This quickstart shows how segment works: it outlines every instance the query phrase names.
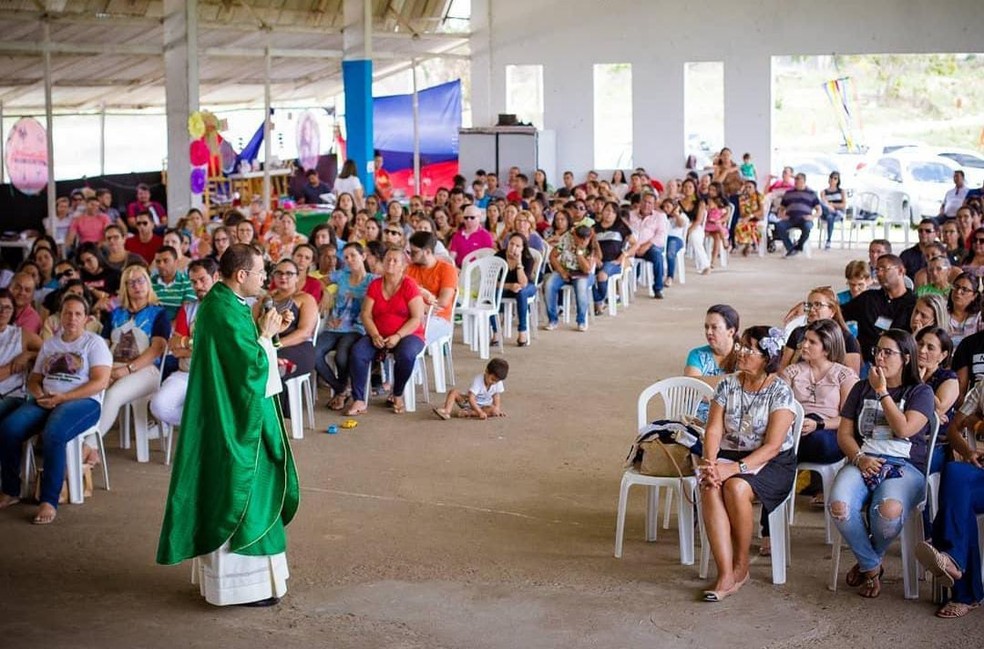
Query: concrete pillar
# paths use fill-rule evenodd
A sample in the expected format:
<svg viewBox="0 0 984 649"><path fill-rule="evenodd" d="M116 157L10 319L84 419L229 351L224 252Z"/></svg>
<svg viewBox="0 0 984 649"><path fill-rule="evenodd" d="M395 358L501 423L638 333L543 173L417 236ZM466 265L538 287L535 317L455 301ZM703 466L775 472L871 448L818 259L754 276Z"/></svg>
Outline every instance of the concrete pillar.
<svg viewBox="0 0 984 649"><path fill-rule="evenodd" d="M756 54L726 57L724 63L724 119L725 143L733 151L733 159L740 165L743 153L750 153L759 173L760 184L771 168L772 138L772 125L771 114L773 102L771 56L757 52Z"/></svg>
<svg viewBox="0 0 984 649"><path fill-rule="evenodd" d="M164 0L164 44L165 76L168 168L167 199L168 223L173 226L193 206L200 207L202 198L191 196L190 175L188 116L199 109L197 22L197 0Z"/></svg>
<svg viewBox="0 0 984 649"><path fill-rule="evenodd" d="M56 201L56 187L54 173L53 120L52 85L52 73L50 43L50 23L47 19L42 22L42 29L44 46L43 57L46 130L47 176L46 194L47 208L46 232L51 236L55 237Z"/></svg>
<svg viewBox="0 0 984 649"><path fill-rule="evenodd" d="M505 103L504 92L498 102L494 101L493 81L495 77L493 64L494 52L492 46L493 31L492 12L491 14L493 0L472 0L472 10L470 22L471 31L470 46L472 124L476 127L489 126L495 123L497 113L496 106ZM504 70L500 70L499 77L504 76Z"/></svg>
<svg viewBox="0 0 984 649"><path fill-rule="evenodd" d="M374 170L372 78L373 73L372 52L372 0L344 0L343 60L342 64L345 99L346 141L346 155L355 162L366 196L374 192Z"/></svg>
<svg viewBox="0 0 984 649"><path fill-rule="evenodd" d="M682 176L685 160L685 65L683 61L661 59L657 60L651 59L633 63L633 156L636 167L644 167L651 177L662 179Z"/></svg>
<svg viewBox="0 0 984 649"><path fill-rule="evenodd" d="M544 129L556 131L556 158L559 162L557 174L567 170L573 171L577 182L583 181L588 170L594 168L594 136L593 67L591 63L569 61L565 62L551 62L544 65L543 77L544 91Z"/></svg>

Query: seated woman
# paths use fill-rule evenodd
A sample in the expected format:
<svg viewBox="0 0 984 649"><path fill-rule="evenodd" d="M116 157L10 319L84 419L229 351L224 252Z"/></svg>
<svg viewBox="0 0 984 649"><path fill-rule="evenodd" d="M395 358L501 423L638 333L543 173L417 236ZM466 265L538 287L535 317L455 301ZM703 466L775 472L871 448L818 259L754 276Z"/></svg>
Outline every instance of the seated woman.
<svg viewBox="0 0 984 649"><path fill-rule="evenodd" d="M564 208L560 208L554 213L550 228L547 231L547 243L552 246L556 246L562 236L570 230L571 217L568 211Z"/></svg>
<svg viewBox="0 0 984 649"><path fill-rule="evenodd" d="M342 410L348 396L349 362L351 348L365 333L360 317L363 302L369 285L376 277L366 271L363 247L355 242L349 242L343 249L344 268L333 273L326 296L329 301L328 319L324 330L319 335L314 352L315 367L320 377L330 385L334 396L328 405L333 410ZM327 362L327 356L334 349L335 354L333 366Z"/></svg>
<svg viewBox="0 0 984 649"><path fill-rule="evenodd" d="M954 345L958 346L964 337L980 331L982 326L979 280L974 273L963 272L953 282L950 294L947 300L948 322L940 326L945 327L950 335Z"/></svg>
<svg viewBox="0 0 984 649"><path fill-rule="evenodd" d="M857 372L844 365L845 352L842 328L833 319L821 319L808 324L799 351L799 361L787 366L781 376L790 384L795 398L803 406L805 414L797 458L798 462L810 462L827 464L839 461L843 456L837 442L837 432L840 422L840 411L850 391L858 380ZM824 494L820 492L813 497L813 503L822 507L824 503Z"/></svg>
<svg viewBox="0 0 984 649"><path fill-rule="evenodd" d="M955 221L949 220L944 222L940 229L940 238L946 249L946 256L951 265L955 267L959 266L962 262L966 255L966 251L963 246L963 242L960 237L958 226Z"/></svg>
<svg viewBox="0 0 984 649"><path fill-rule="evenodd" d="M274 309L279 312L284 319L285 327L279 335L280 343L277 353L281 379L285 381L298 376L309 374L314 369L315 363L312 341L318 318L318 305L311 295L298 287L298 268L296 262L286 258L276 264L271 274L271 289L267 296L272 300ZM258 319L264 307L261 300L254 305L254 314ZM287 394L285 389L281 394L281 404L287 417Z"/></svg>
<svg viewBox="0 0 984 649"><path fill-rule="evenodd" d="M26 371L31 368L43 341L39 336L12 323L14 311L13 299L6 288L0 290L0 421L24 402L24 380Z"/></svg>
<svg viewBox="0 0 984 649"><path fill-rule="evenodd" d="M548 319L546 330L555 330L558 325L558 299L562 286L569 284L573 287L576 305L576 319L578 331L587 331L587 310L589 306L589 290L594 280L594 271L601 258L601 251L590 227L586 225L579 225L563 235L555 246L550 250L549 262L553 272L547 280L545 287L546 310Z"/></svg>
<svg viewBox="0 0 984 649"><path fill-rule="evenodd" d="M95 302L91 303L92 311L98 314L110 311L116 306L116 301L120 287L120 272L108 265L102 255L98 247L90 243L80 245L78 256L80 267L80 276L86 287L91 292Z"/></svg>
<svg viewBox="0 0 984 649"><path fill-rule="evenodd" d="M536 223L535 218L530 211L523 210L516 219L514 232L503 239L500 248L505 250L513 234L521 234L527 241L528 247L543 253L545 243L536 230Z"/></svg>
<svg viewBox="0 0 984 649"><path fill-rule="evenodd" d="M114 423L121 408L135 400L152 394L159 388L160 378L158 366L170 335L171 328L165 308L159 304L146 269L142 266L133 265L125 268L121 276L120 305L111 312L102 336L109 340L113 363L99 421L99 433L104 436ZM138 429L146 426L146 408L135 408L135 423Z"/></svg>
<svg viewBox="0 0 984 649"><path fill-rule="evenodd" d="M940 429L943 431L953 417L956 404L959 394L959 386L956 373L950 367L953 349L952 341L946 331L940 327L927 326L917 331L915 337L918 352L917 361L921 380L933 390L935 398L935 410L940 422ZM939 436L936 447L933 451L930 461L931 473L941 471L948 450L945 446L946 440L945 436Z"/></svg>
<svg viewBox="0 0 984 649"><path fill-rule="evenodd" d="M774 328L755 326L745 330L736 349L738 357L738 372L726 376L717 387L711 405L704 441L704 453L699 469L702 513L712 554L717 568L717 578L712 588L703 592L704 601L717 602L737 592L749 579L749 554L753 525L753 500L757 497L766 513L771 512L787 498L795 480L796 466L792 428L795 416L793 395L788 384L777 377L782 347L782 332Z"/></svg>
<svg viewBox="0 0 984 649"><path fill-rule="evenodd" d="M930 417L934 416L935 402L932 389L920 381L915 341L909 332L891 328L880 336L872 353L874 361L867 380L859 381L851 391L841 412L838 443L849 462L837 474L828 502L829 511L836 526L858 560L847 574L846 581L850 587L859 587L859 594L867 599L877 597L881 591L882 560L889 545L902 531L905 518L921 499L925 488L924 470L927 462L927 438Z"/></svg>
<svg viewBox="0 0 984 649"><path fill-rule="evenodd" d="M684 376L700 378L712 386L716 385L724 375L735 371L737 364L736 346L739 341L738 333L740 324L739 315L732 306L724 304L713 305L707 310L704 321L704 335L708 344L690 350L685 363Z"/></svg>
<svg viewBox="0 0 984 649"><path fill-rule="evenodd" d="M827 286L814 288L808 295L807 299L803 304L807 317L807 324L824 319L834 320L841 328L845 350L844 364L858 374L861 366L861 350L860 345L854 335L849 330L841 312L839 303L831 288ZM799 360L799 347L803 340L806 329L805 325L796 328L789 334L783 354L781 365L782 369Z"/></svg>
<svg viewBox="0 0 984 649"><path fill-rule="evenodd" d="M920 563L935 575L943 586L950 588L950 599L935 612L938 617L949 619L962 617L979 606L984 597L977 517L984 513L984 450L974 450L966 440L962 431L969 428L971 435L982 419L982 395L984 388L980 384L970 390L948 429L947 439L955 454L965 460L946 463L942 472L939 496L939 508L932 529L932 542L923 542L916 546L915 553Z"/></svg>
<svg viewBox="0 0 984 649"><path fill-rule="evenodd" d="M298 275L296 283L302 290L312 296L317 304L321 305L324 298L324 283L318 278L313 276L312 271L318 271L314 264L318 256L317 250L312 244L304 243L295 247L292 259L297 267Z"/></svg>
<svg viewBox="0 0 984 649"><path fill-rule="evenodd" d="M207 256L218 264L223 254L229 247L233 243L232 238L232 230L225 226L219 226L214 229L211 236L211 249Z"/></svg>
<svg viewBox="0 0 984 649"><path fill-rule="evenodd" d="M353 347L350 359L350 371L353 401L346 414L350 416L361 415L367 411L367 398L366 391L371 362L386 352L394 355L394 375L392 379L392 395L388 400L397 415L405 412L403 392L412 374L417 357L424 348L424 325L426 309L418 287L413 280L405 276L407 258L403 248L388 247L382 259L382 276L370 282L362 307L361 317L366 333Z"/></svg>
<svg viewBox="0 0 984 649"><path fill-rule="evenodd" d="M597 242L601 253L600 263L595 267L596 279L593 289L595 315L602 315L603 304L607 298L609 276L621 273L628 259L634 257L637 246L636 238L625 221L619 218L619 207L613 202L606 202L601 211L600 219L594 226L594 238Z"/></svg>
<svg viewBox="0 0 984 649"><path fill-rule="evenodd" d="M61 310L62 324L61 335L51 338L43 344L27 383L27 391L33 399L22 404L0 422L0 474L2 478L1 509L17 504L21 491L20 469L24 441L40 433L44 456L41 483L40 504L33 519L34 524L49 524L56 518L59 497L66 472L65 444L98 422L100 411L100 394L108 384L112 358L104 340L95 334L85 331L84 324L88 315L88 305L79 296L67 295L63 301Z"/></svg>
<svg viewBox="0 0 984 649"><path fill-rule="evenodd" d="M948 319L946 307L946 302L944 296L932 295L924 295L917 298L910 319L910 333L914 333L925 327L944 327Z"/></svg>
<svg viewBox="0 0 984 649"><path fill-rule="evenodd" d="M537 293L537 287L534 283L534 260L527 241L521 233L514 233L508 237L506 248L495 254L507 262L508 269L504 282L503 297L516 299L516 304L518 324L517 329L517 345L522 347L529 345L528 330L528 299ZM490 318L493 331L497 329L496 318Z"/></svg>
<svg viewBox="0 0 984 649"><path fill-rule="evenodd" d="M747 256L753 250L758 249L760 242L759 223L764 216L764 198L757 189L756 180L748 179L743 182L742 191L739 197L739 219L735 231L735 246L742 246L742 255Z"/></svg>
<svg viewBox="0 0 984 649"><path fill-rule="evenodd" d="M87 304L93 304L94 298L81 279L74 279L68 281L65 285L57 294L57 308L53 307L50 314L43 322L40 335L43 342L61 332L61 323L60 306L65 295L73 294L83 298ZM104 327L98 317L90 313L84 325L86 330L100 335Z"/></svg>

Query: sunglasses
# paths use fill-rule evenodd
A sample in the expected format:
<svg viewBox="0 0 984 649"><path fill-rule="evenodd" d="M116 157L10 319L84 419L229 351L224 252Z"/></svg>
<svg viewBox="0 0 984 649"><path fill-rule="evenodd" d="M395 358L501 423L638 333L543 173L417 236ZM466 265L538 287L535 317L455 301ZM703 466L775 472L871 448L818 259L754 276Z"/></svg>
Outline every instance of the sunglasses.
<svg viewBox="0 0 984 649"><path fill-rule="evenodd" d="M56 278L62 278L67 277L76 273L75 269L69 268L57 273Z"/></svg>
<svg viewBox="0 0 984 649"><path fill-rule="evenodd" d="M137 221L136 224L138 227L141 226L148 226L152 224L148 221Z"/></svg>
<svg viewBox="0 0 984 649"><path fill-rule="evenodd" d="M473 216L464 216L463 219L466 220L477 220L477 217Z"/></svg>
<svg viewBox="0 0 984 649"><path fill-rule="evenodd" d="M402 232L397 230L388 230L388 229L383 232L386 234L394 236L398 236L402 234Z"/></svg>
<svg viewBox="0 0 984 649"><path fill-rule="evenodd" d="M919 233L928 234L933 234L935 233L935 229L929 228L919 228L918 231Z"/></svg>

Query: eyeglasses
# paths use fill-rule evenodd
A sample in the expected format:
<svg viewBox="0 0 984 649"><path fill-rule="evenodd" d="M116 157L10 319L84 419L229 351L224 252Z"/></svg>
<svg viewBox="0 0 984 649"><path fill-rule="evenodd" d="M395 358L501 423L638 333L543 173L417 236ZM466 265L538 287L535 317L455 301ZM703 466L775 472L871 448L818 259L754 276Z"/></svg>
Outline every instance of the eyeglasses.
<svg viewBox="0 0 984 649"><path fill-rule="evenodd" d="M288 278L293 277L298 275L298 273L293 271L274 271L272 274L273 277L278 278Z"/></svg>
<svg viewBox="0 0 984 649"><path fill-rule="evenodd" d="M805 301L807 302L803 302L803 308L807 310L818 309L825 307L830 307L831 305L825 302L811 302Z"/></svg>
<svg viewBox="0 0 984 649"><path fill-rule="evenodd" d="M876 273L885 273L896 268L895 266L876 266Z"/></svg>
<svg viewBox="0 0 984 649"><path fill-rule="evenodd" d="M952 290L956 293L967 294L972 294L976 292L974 289L963 285L954 285Z"/></svg>
<svg viewBox="0 0 984 649"><path fill-rule="evenodd" d="M975 245L976 244L984 243L984 238L975 238L974 241Z"/></svg>
<svg viewBox="0 0 984 649"><path fill-rule="evenodd" d="M265 270L263 269L259 269L261 270L246 270L247 274L255 274L261 277L262 278L266 278L267 274Z"/></svg>
<svg viewBox="0 0 984 649"><path fill-rule="evenodd" d="M13 312L14 310L14 306L12 305L0 305L0 313L5 312Z"/></svg>
<svg viewBox="0 0 984 649"><path fill-rule="evenodd" d="M69 268L57 273L57 278L62 278L67 277L72 275L76 273L75 269Z"/></svg>
<svg viewBox="0 0 984 649"><path fill-rule="evenodd" d="M137 287L142 285L146 283L146 278L142 277L132 278L134 279L127 280L127 286L132 287Z"/></svg>
<svg viewBox="0 0 984 649"><path fill-rule="evenodd" d="M870 352L873 357L883 356L892 357L898 355L902 355L900 351L889 348L875 346L871 348Z"/></svg>
<svg viewBox="0 0 984 649"><path fill-rule="evenodd" d="M935 234L935 229L931 228L920 228L919 227L918 232L924 234Z"/></svg>
<svg viewBox="0 0 984 649"><path fill-rule="evenodd" d="M751 347L745 346L740 343L736 342L734 346L734 353L741 355L754 355L763 356L764 354L759 350Z"/></svg>
<svg viewBox="0 0 984 649"><path fill-rule="evenodd" d="M230 238L226 237L217 237L213 239L213 241L218 243L223 242L228 242Z"/></svg>
<svg viewBox="0 0 984 649"><path fill-rule="evenodd" d="M477 217L473 216L464 216L463 219L466 220L477 220Z"/></svg>
<svg viewBox="0 0 984 649"><path fill-rule="evenodd" d="M398 236L403 234L401 231L397 230L390 230L388 229L384 231L385 234L394 236Z"/></svg>

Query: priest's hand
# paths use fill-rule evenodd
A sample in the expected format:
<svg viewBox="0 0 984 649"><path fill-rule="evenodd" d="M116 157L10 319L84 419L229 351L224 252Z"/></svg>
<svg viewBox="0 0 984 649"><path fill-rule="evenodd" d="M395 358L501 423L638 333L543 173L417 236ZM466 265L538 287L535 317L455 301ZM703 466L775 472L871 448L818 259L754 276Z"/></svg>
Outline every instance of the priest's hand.
<svg viewBox="0 0 984 649"><path fill-rule="evenodd" d="M270 309L263 313L260 317L258 322L261 336L267 338L271 338L280 332L283 321L282 315L273 309Z"/></svg>

